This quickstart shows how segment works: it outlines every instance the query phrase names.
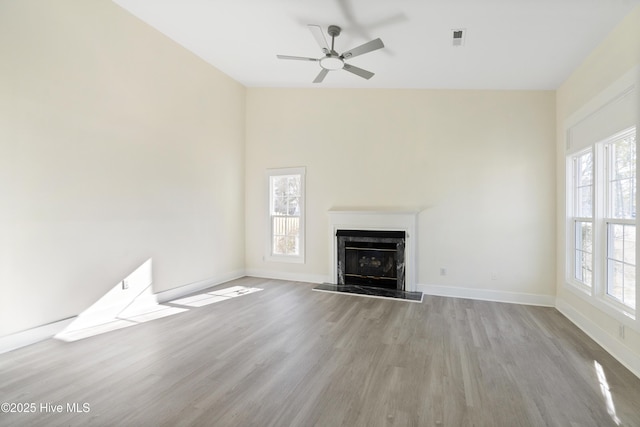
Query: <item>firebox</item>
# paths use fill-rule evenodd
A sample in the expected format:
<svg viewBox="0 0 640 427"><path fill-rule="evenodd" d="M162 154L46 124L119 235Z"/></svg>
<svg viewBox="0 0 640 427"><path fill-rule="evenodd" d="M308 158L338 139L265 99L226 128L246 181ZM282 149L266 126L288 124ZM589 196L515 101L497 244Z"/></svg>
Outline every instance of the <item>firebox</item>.
<svg viewBox="0 0 640 427"><path fill-rule="evenodd" d="M336 234L337 240L337 284L357 285L391 289L405 290L405 231L355 230L337 230Z"/></svg>

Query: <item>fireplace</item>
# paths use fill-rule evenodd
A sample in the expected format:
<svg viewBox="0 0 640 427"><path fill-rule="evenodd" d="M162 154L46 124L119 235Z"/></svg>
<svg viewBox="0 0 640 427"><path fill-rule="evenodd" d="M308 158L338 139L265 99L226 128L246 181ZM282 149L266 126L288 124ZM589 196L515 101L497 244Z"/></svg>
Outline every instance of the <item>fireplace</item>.
<svg viewBox="0 0 640 427"><path fill-rule="evenodd" d="M338 229L336 233L337 245L337 285L356 285L390 289L405 290L405 241L406 235L405 231L395 231Z"/></svg>
<svg viewBox="0 0 640 427"><path fill-rule="evenodd" d="M339 236L346 244L347 240L354 250L360 250L367 259L363 260L363 270L361 276L387 277L388 272L383 274L378 273L372 274L371 268L382 268L384 263L388 266L387 258L381 254L387 252L380 249L376 255L370 252L367 256L366 250L369 243L382 243L395 245L395 250L398 251L398 244L401 243L401 254L396 254L396 262L391 264L395 269L396 279L394 289L404 292L416 292L416 287L417 219L420 209L385 207L387 208L358 208L336 207L329 210L329 225L330 253L328 259L330 275L329 282L337 285L341 283L338 265L341 257L343 268L346 261L346 251L342 256L337 255L345 249L338 248ZM355 285L363 289L374 287L366 282L363 286ZM371 283L374 279L364 277L363 281ZM393 281L385 279L386 285L391 286ZM394 250L394 246L388 247L377 248ZM344 280L344 268L340 269ZM391 292L392 288L383 288ZM351 281L353 276L349 276Z"/></svg>

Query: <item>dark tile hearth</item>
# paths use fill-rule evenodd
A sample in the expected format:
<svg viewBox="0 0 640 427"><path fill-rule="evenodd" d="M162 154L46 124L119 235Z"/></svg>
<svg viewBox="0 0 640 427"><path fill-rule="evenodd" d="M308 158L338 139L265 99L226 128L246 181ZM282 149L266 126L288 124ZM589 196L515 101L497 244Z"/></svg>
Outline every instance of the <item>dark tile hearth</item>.
<svg viewBox="0 0 640 427"><path fill-rule="evenodd" d="M396 299L414 302L422 302L422 292L412 292L395 289L379 288L369 286L353 285L340 285L324 283L313 288L313 290L340 293L345 293L373 297Z"/></svg>

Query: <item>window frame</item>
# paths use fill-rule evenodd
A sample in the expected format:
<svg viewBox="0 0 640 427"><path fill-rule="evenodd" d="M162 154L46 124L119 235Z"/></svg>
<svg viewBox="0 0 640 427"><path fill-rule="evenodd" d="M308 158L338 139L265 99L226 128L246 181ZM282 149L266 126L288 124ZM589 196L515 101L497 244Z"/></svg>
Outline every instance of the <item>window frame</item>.
<svg viewBox="0 0 640 427"><path fill-rule="evenodd" d="M272 262L305 263L305 239L306 209L306 167L289 167L287 168L281 168L267 169L266 174L266 182L267 204L266 208L267 218L267 224L266 228L267 232L265 252L265 260ZM300 176L300 200L298 204L299 212L298 244L298 254L279 254L273 252L274 242L273 216L272 212L273 204L272 178L295 175Z"/></svg>

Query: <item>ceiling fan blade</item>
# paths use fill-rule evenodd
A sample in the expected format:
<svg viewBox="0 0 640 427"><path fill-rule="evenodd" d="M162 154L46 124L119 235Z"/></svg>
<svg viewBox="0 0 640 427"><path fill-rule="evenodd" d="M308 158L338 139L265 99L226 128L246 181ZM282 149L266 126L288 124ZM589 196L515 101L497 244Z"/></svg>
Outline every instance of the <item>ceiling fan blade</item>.
<svg viewBox="0 0 640 427"><path fill-rule="evenodd" d="M330 49L325 38L321 26L309 24L308 27L319 45L324 53L326 54L330 53Z"/></svg>
<svg viewBox="0 0 640 427"><path fill-rule="evenodd" d="M354 74L366 79L369 79L374 76L374 73L345 63L343 69Z"/></svg>
<svg viewBox="0 0 640 427"><path fill-rule="evenodd" d="M318 61L319 60L315 58L305 57L294 56L284 55L277 55L278 60L279 59L294 60L314 61Z"/></svg>
<svg viewBox="0 0 640 427"><path fill-rule="evenodd" d="M321 83L329 72L330 71L326 69L322 69L315 79L314 79L313 83Z"/></svg>
<svg viewBox="0 0 640 427"><path fill-rule="evenodd" d="M379 38L368 42L345 52L341 56L346 59L350 58L379 49L385 47L381 39Z"/></svg>

